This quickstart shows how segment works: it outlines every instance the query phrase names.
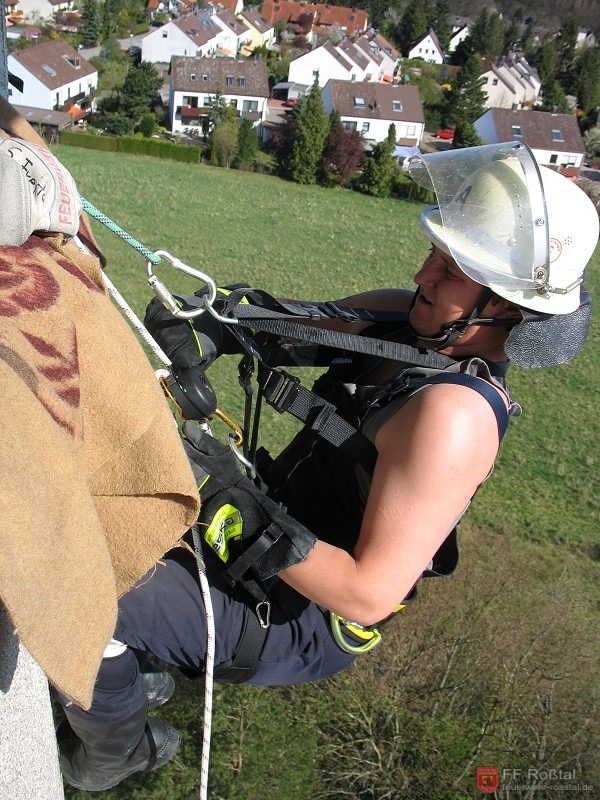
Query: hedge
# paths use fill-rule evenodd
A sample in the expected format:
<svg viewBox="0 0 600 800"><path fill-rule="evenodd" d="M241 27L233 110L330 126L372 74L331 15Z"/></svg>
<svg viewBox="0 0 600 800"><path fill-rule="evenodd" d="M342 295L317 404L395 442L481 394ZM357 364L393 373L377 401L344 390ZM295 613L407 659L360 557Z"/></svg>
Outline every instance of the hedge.
<svg viewBox="0 0 600 800"><path fill-rule="evenodd" d="M197 145L182 145L167 141L133 136L111 137L63 131L60 136L60 144L83 147L93 149L143 155L189 163L199 163L201 151Z"/></svg>

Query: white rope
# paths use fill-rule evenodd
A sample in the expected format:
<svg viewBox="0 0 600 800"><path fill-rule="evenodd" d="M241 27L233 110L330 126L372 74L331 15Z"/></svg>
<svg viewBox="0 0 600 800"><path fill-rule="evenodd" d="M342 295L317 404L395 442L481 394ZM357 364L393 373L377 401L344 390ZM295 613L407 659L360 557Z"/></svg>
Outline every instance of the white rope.
<svg viewBox="0 0 600 800"><path fill-rule="evenodd" d="M208 794L208 784L210 749L212 726L214 656L215 648L215 633L214 618L208 581L203 570L199 568L200 583L205 606L207 626L207 649L205 667L205 700L203 734L201 764L200 768L201 776L199 796L200 800L207 800Z"/></svg>
<svg viewBox="0 0 600 800"><path fill-rule="evenodd" d="M143 323L136 314L109 278L103 272L103 279L109 293L128 319L162 363L167 367L171 366L171 361L145 327Z"/></svg>
<svg viewBox="0 0 600 800"><path fill-rule="evenodd" d="M212 728L214 656L215 652L215 623L209 584L205 572L198 543L196 556L198 561L198 571L200 586L206 613L207 631L207 646L205 668L205 694L201 765L200 766L200 787L199 800L207 800L210 751ZM172 363L145 327L142 322L108 277L104 273L103 277L107 290L129 321L160 360L167 368Z"/></svg>

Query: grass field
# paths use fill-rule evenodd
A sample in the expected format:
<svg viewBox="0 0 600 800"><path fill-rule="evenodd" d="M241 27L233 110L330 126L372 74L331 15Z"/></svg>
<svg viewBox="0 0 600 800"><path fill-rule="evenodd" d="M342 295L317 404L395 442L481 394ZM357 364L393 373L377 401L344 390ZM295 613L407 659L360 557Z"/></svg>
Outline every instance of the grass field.
<svg viewBox="0 0 600 800"><path fill-rule="evenodd" d="M596 322L584 352L568 365L550 370L512 370L511 391L525 409L504 441L494 474L478 494L462 525L462 564L453 579L419 589L419 600L385 631L382 647L329 681L289 688L217 687L210 778L212 800L314 800L337 800L341 797L465 800L482 796L476 785L475 765L576 767L588 782L597 783L596 705L593 697L598 675L594 649L597 636L598 507L598 428L599 328ZM73 173L83 195L150 249L163 249L214 277L219 284L242 280L280 295L326 300L382 286L408 286L429 247L419 232L418 206L395 200L378 200L347 191L297 186L271 177L63 147L55 152ZM179 692L160 713L182 733L182 746L171 765L150 775L135 776L105 795L107 800L189 800L198 796L201 729L202 686L176 675ZM107 257L110 276L140 315L152 295L145 281L144 259L98 223L91 224ZM236 358L220 359L210 371L222 407L240 420L243 404L236 374ZM265 412L263 430L267 445L276 450L292 435L293 421ZM189 292L197 287L187 277L160 266L156 271L174 291ZM598 288L599 251L590 265L590 289ZM81 796L66 788L67 799Z"/></svg>
<svg viewBox="0 0 600 800"><path fill-rule="evenodd" d="M429 248L417 224L420 206L396 200L372 198L349 191L299 186L273 177L117 154L102 154L77 148L59 147L55 153L75 175L81 194L148 248L166 250L188 264L210 274L219 285L242 280L278 295L311 299L331 299L371 288L412 285L412 277ZM503 445L495 473L477 497L468 516L469 523L505 534L513 533L537 541L564 542L591 554L597 538L599 501L598 454L599 430L598 401L600 333L596 322L584 352L569 364L549 370L526 371L513 367L509 386L524 409ZM145 281L143 256L95 221L92 227L108 259L108 274L140 315L152 295ZM241 414L241 393L237 387L234 365L216 365L211 372L223 408ZM267 443L277 449L291 432L293 421L265 414L264 432ZM197 286L189 277L161 265L155 271L174 290L188 292ZM592 290L599 285L600 248L590 266L589 284Z"/></svg>

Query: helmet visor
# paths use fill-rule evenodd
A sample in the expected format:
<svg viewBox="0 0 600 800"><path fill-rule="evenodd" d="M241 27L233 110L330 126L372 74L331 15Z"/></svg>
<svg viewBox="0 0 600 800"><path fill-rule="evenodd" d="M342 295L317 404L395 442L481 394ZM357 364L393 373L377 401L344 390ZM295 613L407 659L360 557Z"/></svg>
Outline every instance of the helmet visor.
<svg viewBox="0 0 600 800"><path fill-rule="evenodd" d="M408 172L415 182L435 192L439 204L425 210L422 215L422 223L430 239L448 253L469 277L495 291L533 290L548 291L550 248L545 199L539 170L531 150L521 141L433 153L411 158Z"/></svg>

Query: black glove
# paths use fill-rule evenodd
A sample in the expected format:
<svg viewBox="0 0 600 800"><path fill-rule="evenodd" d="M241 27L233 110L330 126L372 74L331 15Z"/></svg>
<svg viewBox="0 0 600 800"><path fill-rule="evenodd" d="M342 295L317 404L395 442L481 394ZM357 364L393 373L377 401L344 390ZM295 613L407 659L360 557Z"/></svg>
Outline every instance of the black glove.
<svg viewBox="0 0 600 800"><path fill-rule="evenodd" d="M223 336L222 325L208 310L193 319L188 320L175 317L155 296L148 305L144 320L144 325L176 367L181 370L199 366L204 370L220 355ZM174 297L183 310L187 311L200 308L204 303L196 296Z"/></svg>
<svg viewBox="0 0 600 800"><path fill-rule="evenodd" d="M228 447L187 422L184 426L184 445L199 486L201 501L200 525L204 539L227 566L223 574L232 587L241 582L248 570L260 580L266 580L283 570L304 560L318 538L286 513L285 509L267 496L242 474L238 460Z"/></svg>

